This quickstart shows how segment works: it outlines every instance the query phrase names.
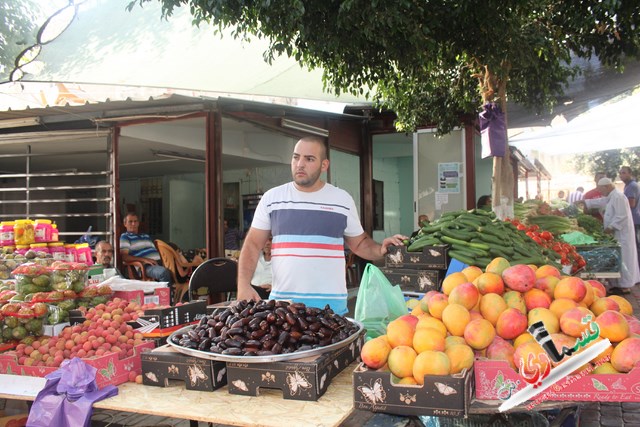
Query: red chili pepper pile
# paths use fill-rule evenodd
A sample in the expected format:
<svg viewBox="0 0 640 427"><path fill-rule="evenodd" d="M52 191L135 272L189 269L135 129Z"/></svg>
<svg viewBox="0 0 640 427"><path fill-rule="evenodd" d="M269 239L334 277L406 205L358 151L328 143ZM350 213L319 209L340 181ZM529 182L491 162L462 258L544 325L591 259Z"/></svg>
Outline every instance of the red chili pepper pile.
<svg viewBox="0 0 640 427"><path fill-rule="evenodd" d="M540 229L538 225L527 226L516 219L506 219L510 222L519 230L523 231L533 240L541 246L552 250L560 255L560 263L563 265L572 265L572 269L571 272L574 273L585 266L586 262L582 256L577 252L575 247L568 243L556 240L551 232Z"/></svg>

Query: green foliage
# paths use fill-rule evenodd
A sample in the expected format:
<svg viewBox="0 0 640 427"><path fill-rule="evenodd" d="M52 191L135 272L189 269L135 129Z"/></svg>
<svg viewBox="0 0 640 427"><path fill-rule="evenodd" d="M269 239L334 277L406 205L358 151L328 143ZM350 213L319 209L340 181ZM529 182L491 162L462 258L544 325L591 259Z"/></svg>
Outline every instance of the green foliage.
<svg viewBox="0 0 640 427"><path fill-rule="evenodd" d="M621 166L630 166L632 170L633 175L637 177L640 172L639 166L640 164L640 147L616 149L576 155L574 159L574 163L577 170L588 175L595 175L596 172L604 172L608 177L612 178L616 177Z"/></svg>
<svg viewBox="0 0 640 427"><path fill-rule="evenodd" d="M536 111L548 110L563 93L564 84L579 71L569 65L572 53L580 57L598 56L605 64L618 66L623 55L638 56L640 41L640 3L632 1L500 0L399 0L391 1L369 0L258 0L249 2L237 0L157 0L162 3L164 16L169 18L176 7L189 6L196 25L208 24L217 29L232 26L237 37L259 36L268 38L272 44L264 56L268 61L283 52L309 67L323 67L326 88L337 94L345 92L369 96L398 114L398 129L409 131L427 123L436 124L440 133L446 133L460 123L460 114L477 112L485 100L506 101L505 96ZM156 0L132 0L128 8L147 2Z"/></svg>

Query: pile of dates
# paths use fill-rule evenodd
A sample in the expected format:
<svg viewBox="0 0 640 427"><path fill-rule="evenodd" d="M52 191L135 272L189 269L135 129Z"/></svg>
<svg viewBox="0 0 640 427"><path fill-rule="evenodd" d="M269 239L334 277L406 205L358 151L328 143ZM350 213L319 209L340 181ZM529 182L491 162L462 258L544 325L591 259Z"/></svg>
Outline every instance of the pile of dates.
<svg viewBox="0 0 640 427"><path fill-rule="evenodd" d="M173 335L174 343L187 348L224 355L239 356L263 356L298 352L326 346L346 339L358 330L358 326L344 317L334 313L328 305L324 309L309 307L302 303L294 303L272 300L251 301L241 300L235 305L219 309L201 319L198 325L186 333Z"/></svg>

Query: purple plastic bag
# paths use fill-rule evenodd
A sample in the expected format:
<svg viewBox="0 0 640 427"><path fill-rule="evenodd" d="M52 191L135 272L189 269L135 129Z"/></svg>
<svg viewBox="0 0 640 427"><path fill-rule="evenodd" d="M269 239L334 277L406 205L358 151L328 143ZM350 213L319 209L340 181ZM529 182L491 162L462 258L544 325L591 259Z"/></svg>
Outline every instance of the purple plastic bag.
<svg viewBox="0 0 640 427"><path fill-rule="evenodd" d="M484 105L484 110L479 115L479 122L481 134L481 141L482 147L481 158L485 158L490 156L499 157L505 157L507 146L507 132L504 114L498 104L494 103L488 103Z"/></svg>
<svg viewBox="0 0 640 427"><path fill-rule="evenodd" d="M27 427L71 427L90 426L93 403L118 394L118 388L111 385L98 390L95 379L96 369L76 357L63 363L59 369L46 376L47 381L44 388L38 394L29 413Z"/></svg>

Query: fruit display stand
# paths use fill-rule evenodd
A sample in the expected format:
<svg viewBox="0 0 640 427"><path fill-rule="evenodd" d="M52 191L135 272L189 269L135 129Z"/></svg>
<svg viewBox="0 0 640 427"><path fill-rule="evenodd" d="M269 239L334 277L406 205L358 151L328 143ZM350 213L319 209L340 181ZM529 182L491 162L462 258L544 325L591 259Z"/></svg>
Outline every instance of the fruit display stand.
<svg viewBox="0 0 640 427"><path fill-rule="evenodd" d="M214 392L186 390L183 383L171 383L166 388L146 386L129 382L118 386L118 395L95 403L94 408L168 417L230 425L254 425L279 427L285 425L311 425L338 426L351 414L353 407L352 373L358 363L354 363L334 377L326 393L316 402L284 400L279 390L266 390L256 397L229 394L226 386ZM9 380L22 379L18 376L0 375L0 399L34 400L37 393L44 385L44 378L34 378L31 386L14 381L11 385Z"/></svg>

